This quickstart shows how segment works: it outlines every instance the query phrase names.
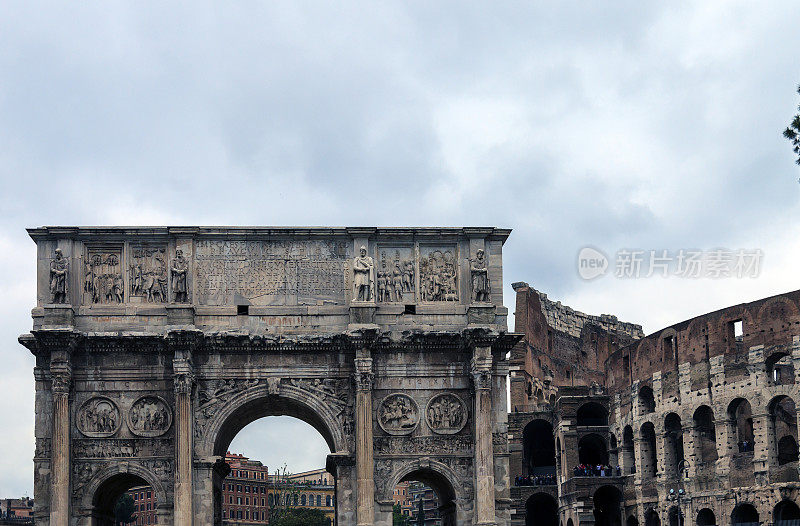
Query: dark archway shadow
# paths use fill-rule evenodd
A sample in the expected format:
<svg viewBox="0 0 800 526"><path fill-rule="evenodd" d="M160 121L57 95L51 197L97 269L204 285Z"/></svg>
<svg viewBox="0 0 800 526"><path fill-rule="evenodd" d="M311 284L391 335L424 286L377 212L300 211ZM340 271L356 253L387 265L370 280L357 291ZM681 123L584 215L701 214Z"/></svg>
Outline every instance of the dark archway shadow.
<svg viewBox="0 0 800 526"><path fill-rule="evenodd" d="M621 507L622 495L619 489L613 486L606 485L599 488L595 493L593 499L594 508L595 526L621 526L622 522L621 513Z"/></svg>
<svg viewBox="0 0 800 526"><path fill-rule="evenodd" d="M526 526L558 526L558 505L555 499L550 495L543 493L537 493L528 498L525 508L526 512Z"/></svg>
<svg viewBox="0 0 800 526"><path fill-rule="evenodd" d="M800 523L800 508L795 502L788 500L783 500L776 505L773 511L773 522L775 526L787 526Z"/></svg>
<svg viewBox="0 0 800 526"><path fill-rule="evenodd" d="M698 512L696 522L696 526L716 526L716 520L714 512L708 508L703 508Z"/></svg>

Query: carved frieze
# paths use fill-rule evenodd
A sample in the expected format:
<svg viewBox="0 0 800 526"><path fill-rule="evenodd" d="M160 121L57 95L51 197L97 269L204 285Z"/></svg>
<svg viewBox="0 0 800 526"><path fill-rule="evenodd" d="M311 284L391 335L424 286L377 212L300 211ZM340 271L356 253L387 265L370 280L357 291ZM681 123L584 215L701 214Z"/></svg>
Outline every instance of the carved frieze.
<svg viewBox="0 0 800 526"><path fill-rule="evenodd" d="M420 275L420 300L424 302L437 302L441 301L450 302L459 302L457 263L456 255L457 251L455 246L450 247L420 247L419 271Z"/></svg>
<svg viewBox="0 0 800 526"><path fill-rule="evenodd" d="M138 245L131 248L131 258L129 268L129 298L140 298L141 301L162 303L167 301L167 264L165 247L160 247L144 245Z"/></svg>
<svg viewBox="0 0 800 526"><path fill-rule="evenodd" d="M416 301L414 296L416 277L414 252L413 247L400 247L380 246L379 251L379 262L376 279L377 285L377 298L379 302L395 302L410 303Z"/></svg>
<svg viewBox="0 0 800 526"><path fill-rule="evenodd" d="M172 412L166 401L159 397L153 395L149 395L140 398L133 404L127 414L127 423L130 430L134 435L145 437L154 437L163 435L170 428L172 421Z"/></svg>
<svg viewBox="0 0 800 526"><path fill-rule="evenodd" d="M122 249L94 248L89 248L84 268L84 303L103 304L119 304L124 301L125 295L122 267Z"/></svg>
<svg viewBox="0 0 800 526"><path fill-rule="evenodd" d="M213 416L219 406L237 394L249 388L259 385L260 379L217 379L200 384L202 388L198 390L199 404L199 415L205 418L209 418Z"/></svg>
<svg viewBox="0 0 800 526"><path fill-rule="evenodd" d="M114 435L119 430L121 423L121 417L119 409L111 399L104 397L94 397L83 403L77 413L77 426L79 431L84 435L90 437L109 437Z"/></svg>
<svg viewBox="0 0 800 526"><path fill-rule="evenodd" d="M306 240L277 241L197 240L194 255L197 289L196 303L208 305L238 304L236 298L243 298L253 305L287 305L304 304L315 305L319 303L344 304L345 294L344 271L348 257L348 244L342 241Z"/></svg>
<svg viewBox="0 0 800 526"><path fill-rule="evenodd" d="M378 422L381 428L389 434L394 435L401 435L410 434L418 425L420 418L419 410L417 404L410 396L400 393L394 393L385 397L378 406Z"/></svg>
<svg viewBox="0 0 800 526"><path fill-rule="evenodd" d="M374 438L374 451L376 455L459 455L468 456L472 455L473 449L471 436L463 435L453 436L432 436L406 437L398 436L378 437Z"/></svg>
<svg viewBox="0 0 800 526"><path fill-rule="evenodd" d="M443 434L455 434L461 431L464 427L467 421L467 406L458 396L452 393L441 393L431 398L427 405L426 412L426 419L429 427L434 433Z"/></svg>
<svg viewBox="0 0 800 526"><path fill-rule="evenodd" d="M158 439L74 439L73 444L73 457L78 458L98 459L121 458L138 458L150 456L171 456L174 451L171 440Z"/></svg>

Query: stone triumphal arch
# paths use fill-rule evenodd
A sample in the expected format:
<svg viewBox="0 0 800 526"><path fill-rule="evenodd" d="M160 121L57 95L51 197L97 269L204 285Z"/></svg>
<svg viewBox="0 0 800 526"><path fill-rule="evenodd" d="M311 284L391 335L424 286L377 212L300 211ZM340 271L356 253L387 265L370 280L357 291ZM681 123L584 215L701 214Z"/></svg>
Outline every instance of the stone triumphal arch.
<svg viewBox="0 0 800 526"><path fill-rule="evenodd" d="M337 525L390 525L393 485L406 479L425 480L439 495L445 524L507 525L510 521L506 399L507 353L518 338L507 332L502 296L502 247L510 231L493 228L225 228L183 227L103 228L49 227L28 230L37 245L38 304L33 310L33 330L19 339L36 357L35 523L60 526L111 525L114 500L131 486L147 484L154 490L159 524L220 525L220 483L229 470L223 456L233 437L247 424L266 415L290 415L306 421L320 432L331 450L326 466L336 479Z"/></svg>

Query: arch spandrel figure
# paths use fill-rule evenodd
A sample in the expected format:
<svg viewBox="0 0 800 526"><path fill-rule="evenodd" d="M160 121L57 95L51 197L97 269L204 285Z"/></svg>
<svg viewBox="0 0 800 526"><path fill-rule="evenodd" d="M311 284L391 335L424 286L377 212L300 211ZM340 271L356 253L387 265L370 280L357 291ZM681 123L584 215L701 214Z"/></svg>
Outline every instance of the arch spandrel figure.
<svg viewBox="0 0 800 526"><path fill-rule="evenodd" d="M62 250L59 247L54 250L55 256L50 265L50 290L52 303L66 303L67 289L68 261L63 256Z"/></svg>
<svg viewBox="0 0 800 526"><path fill-rule="evenodd" d="M353 263L353 301L362 302L369 302L374 300L374 263L373 258L367 255L367 250L365 246L361 246L359 256L354 258Z"/></svg>

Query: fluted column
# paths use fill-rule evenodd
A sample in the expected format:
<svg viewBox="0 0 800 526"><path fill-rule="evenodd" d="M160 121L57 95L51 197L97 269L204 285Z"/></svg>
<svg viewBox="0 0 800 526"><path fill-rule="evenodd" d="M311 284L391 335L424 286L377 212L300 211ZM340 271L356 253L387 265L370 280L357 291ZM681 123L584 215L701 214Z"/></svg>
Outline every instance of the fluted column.
<svg viewBox="0 0 800 526"><path fill-rule="evenodd" d="M68 526L70 519L70 467L71 463L70 454L70 420L69 401L72 373L69 361L65 361L60 363L51 365L51 390L53 398L53 422L51 456L50 526Z"/></svg>
<svg viewBox="0 0 800 526"><path fill-rule="evenodd" d="M374 526L374 468L373 445L372 398L373 377L371 352L365 349L359 352L355 360L356 408L356 465L357 487L357 526Z"/></svg>
<svg viewBox="0 0 800 526"><path fill-rule="evenodd" d="M176 457L175 476L174 525L179 526L191 526L193 518L192 497L192 423L191 394L193 382L192 375L186 371L187 367L185 363L176 363L176 374L174 378L175 404ZM176 360L176 362L182 362L185 360Z"/></svg>
<svg viewBox="0 0 800 526"><path fill-rule="evenodd" d="M477 524L487 526L496 524L495 513L494 466L492 432L492 402L491 398L492 366L491 347L475 346L471 366L474 390L475 450L474 467L475 471Z"/></svg>

